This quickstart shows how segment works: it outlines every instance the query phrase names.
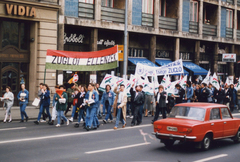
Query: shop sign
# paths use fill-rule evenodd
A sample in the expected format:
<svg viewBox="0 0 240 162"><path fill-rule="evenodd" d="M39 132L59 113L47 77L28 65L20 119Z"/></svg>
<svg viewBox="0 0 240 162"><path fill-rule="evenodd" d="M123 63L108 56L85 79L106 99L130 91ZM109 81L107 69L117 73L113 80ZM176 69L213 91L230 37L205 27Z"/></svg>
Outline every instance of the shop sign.
<svg viewBox="0 0 240 162"><path fill-rule="evenodd" d="M76 35L78 34L70 34L69 38L65 32L64 34L64 44L69 43L79 43L79 44L83 43L84 35L83 34L79 34L79 36Z"/></svg>
<svg viewBox="0 0 240 162"><path fill-rule="evenodd" d="M170 58L170 52L168 51L156 50L156 58Z"/></svg>
<svg viewBox="0 0 240 162"><path fill-rule="evenodd" d="M124 45L118 45L118 61L123 61L124 59Z"/></svg>
<svg viewBox="0 0 240 162"><path fill-rule="evenodd" d="M26 16L27 17L36 17L36 9L33 7L30 8L29 6L16 5L10 4L7 3L6 6L6 10L8 15Z"/></svg>
<svg viewBox="0 0 240 162"><path fill-rule="evenodd" d="M113 40L109 41L111 40L106 40L102 39L98 41L97 40L97 45L103 45L107 47L110 46L115 46L115 41Z"/></svg>
<svg viewBox="0 0 240 162"><path fill-rule="evenodd" d="M222 54L222 62L236 62L236 54L228 53L230 54Z"/></svg>

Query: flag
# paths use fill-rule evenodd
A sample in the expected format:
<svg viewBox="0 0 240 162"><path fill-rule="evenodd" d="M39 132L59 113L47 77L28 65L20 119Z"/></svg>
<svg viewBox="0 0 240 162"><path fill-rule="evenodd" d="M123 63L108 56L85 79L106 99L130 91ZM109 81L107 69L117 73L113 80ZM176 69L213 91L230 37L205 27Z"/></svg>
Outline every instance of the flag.
<svg viewBox="0 0 240 162"><path fill-rule="evenodd" d="M240 77L238 81L238 82L235 87L237 90L240 88Z"/></svg>
<svg viewBox="0 0 240 162"><path fill-rule="evenodd" d="M179 84L180 84L180 86L184 89L186 89L187 77L187 76L186 74L182 80L181 80Z"/></svg>
<svg viewBox="0 0 240 162"><path fill-rule="evenodd" d="M168 87L171 83L169 75L165 75L161 82L162 83L160 84L164 86L164 90L167 90Z"/></svg>
<svg viewBox="0 0 240 162"><path fill-rule="evenodd" d="M206 83L208 85L210 81L210 68L206 76L202 82L202 83Z"/></svg>
<svg viewBox="0 0 240 162"><path fill-rule="evenodd" d="M201 80L202 82L202 76L200 74L198 78L197 78L199 82Z"/></svg>
<svg viewBox="0 0 240 162"><path fill-rule="evenodd" d="M216 73L214 73L212 79L211 83L218 91L220 87Z"/></svg>
<svg viewBox="0 0 240 162"><path fill-rule="evenodd" d="M191 76L190 75L189 80L191 83L192 81Z"/></svg>
<svg viewBox="0 0 240 162"><path fill-rule="evenodd" d="M225 83L225 85L230 85L230 82L228 76Z"/></svg>
<svg viewBox="0 0 240 162"><path fill-rule="evenodd" d="M155 71L154 69L152 79L152 84L151 84L154 88L155 91L157 91L159 86L158 78L156 73L156 69Z"/></svg>

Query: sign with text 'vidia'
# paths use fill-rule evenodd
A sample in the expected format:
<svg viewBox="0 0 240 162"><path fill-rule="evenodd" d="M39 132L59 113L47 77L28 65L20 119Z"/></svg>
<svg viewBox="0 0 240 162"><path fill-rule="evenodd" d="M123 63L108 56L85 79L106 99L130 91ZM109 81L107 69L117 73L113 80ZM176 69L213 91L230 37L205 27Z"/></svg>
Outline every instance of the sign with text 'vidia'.
<svg viewBox="0 0 240 162"><path fill-rule="evenodd" d="M113 69L118 67L118 48L119 47L115 46L114 47L107 49L99 51L87 52L77 52L67 51L51 50L47 50L46 63L46 69L64 70L81 71L99 71L104 70Z"/></svg>

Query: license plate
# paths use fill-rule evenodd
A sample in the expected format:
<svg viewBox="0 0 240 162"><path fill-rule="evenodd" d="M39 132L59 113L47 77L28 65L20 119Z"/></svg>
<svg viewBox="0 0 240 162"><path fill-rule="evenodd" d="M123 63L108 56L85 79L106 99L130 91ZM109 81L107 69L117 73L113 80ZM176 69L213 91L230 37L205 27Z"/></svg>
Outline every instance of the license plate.
<svg viewBox="0 0 240 162"><path fill-rule="evenodd" d="M168 126L167 129L169 131L175 131L176 132L178 130L177 127L172 127Z"/></svg>

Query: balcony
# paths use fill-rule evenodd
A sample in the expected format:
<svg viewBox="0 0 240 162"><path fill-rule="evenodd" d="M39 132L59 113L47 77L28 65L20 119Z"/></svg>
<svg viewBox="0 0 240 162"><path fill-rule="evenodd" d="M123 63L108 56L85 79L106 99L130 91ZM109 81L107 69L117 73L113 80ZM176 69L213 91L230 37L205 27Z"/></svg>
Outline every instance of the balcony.
<svg viewBox="0 0 240 162"><path fill-rule="evenodd" d="M78 15L80 18L93 19L94 19L94 5L92 4L87 3L83 3L79 2L78 9Z"/></svg>
<svg viewBox="0 0 240 162"><path fill-rule="evenodd" d="M226 38L232 39L233 37L233 28L226 28Z"/></svg>
<svg viewBox="0 0 240 162"><path fill-rule="evenodd" d="M103 7L102 5L101 10L101 17L102 21L112 22L119 23L124 23L125 21L125 10L123 9L119 9L107 7Z"/></svg>
<svg viewBox="0 0 240 162"><path fill-rule="evenodd" d="M142 13L142 26L146 26L153 27L153 21L154 23L153 14Z"/></svg>
<svg viewBox="0 0 240 162"><path fill-rule="evenodd" d="M240 30L237 30L237 39L240 40Z"/></svg>
<svg viewBox="0 0 240 162"><path fill-rule="evenodd" d="M198 34L198 25L199 27L198 23L199 22L189 21L189 32L194 34Z"/></svg>
<svg viewBox="0 0 240 162"><path fill-rule="evenodd" d="M217 26L215 25L203 24L203 35L212 36L217 36Z"/></svg>
<svg viewBox="0 0 240 162"><path fill-rule="evenodd" d="M233 5L234 4L234 0L227 0L226 2Z"/></svg>
<svg viewBox="0 0 240 162"><path fill-rule="evenodd" d="M161 16L159 16L159 28L163 29L174 30L178 30L178 20L174 18L165 17Z"/></svg>

